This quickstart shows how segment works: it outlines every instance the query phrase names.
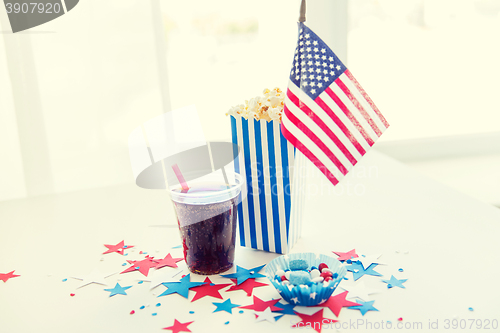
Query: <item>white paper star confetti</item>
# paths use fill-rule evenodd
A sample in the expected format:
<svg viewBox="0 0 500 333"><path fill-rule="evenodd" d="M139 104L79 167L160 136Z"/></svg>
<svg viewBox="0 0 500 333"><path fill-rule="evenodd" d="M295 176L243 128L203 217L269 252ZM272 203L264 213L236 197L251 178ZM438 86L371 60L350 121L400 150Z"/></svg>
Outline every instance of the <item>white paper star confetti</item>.
<svg viewBox="0 0 500 333"><path fill-rule="evenodd" d="M183 263L179 263L177 268L171 268L167 270L158 270L152 271L152 273L148 279L142 279L145 281L150 281L150 290L154 289L160 285L164 282L175 282L179 281L182 275L189 274L189 272L185 263L186 262L181 262Z"/></svg>
<svg viewBox="0 0 500 333"><path fill-rule="evenodd" d="M385 264L385 263L377 259L382 255L380 254L376 254L374 255L359 256L358 258L355 258L359 261L357 262L361 262L364 268L367 269L371 264L376 263L380 265L381 264Z"/></svg>
<svg viewBox="0 0 500 333"><path fill-rule="evenodd" d="M258 322L266 320L269 322L274 323L276 322L275 316L276 317L284 315L282 313L278 313L272 312L270 306L263 311L261 312L254 311L254 314L257 316L256 321L257 322Z"/></svg>
<svg viewBox="0 0 500 333"><path fill-rule="evenodd" d="M79 277L71 277L82 281L82 283L76 288L80 288L90 284L94 283L96 284L107 285L107 283L105 279L110 276L116 274L116 273L106 275L101 273L99 270L95 269L92 272L85 276Z"/></svg>
<svg viewBox="0 0 500 333"><path fill-rule="evenodd" d="M341 284L340 287L348 292L346 299L352 299L357 298L366 302L366 301L370 301L370 299L369 295L378 292L378 290L371 288L367 287L363 281L362 281L355 284Z"/></svg>

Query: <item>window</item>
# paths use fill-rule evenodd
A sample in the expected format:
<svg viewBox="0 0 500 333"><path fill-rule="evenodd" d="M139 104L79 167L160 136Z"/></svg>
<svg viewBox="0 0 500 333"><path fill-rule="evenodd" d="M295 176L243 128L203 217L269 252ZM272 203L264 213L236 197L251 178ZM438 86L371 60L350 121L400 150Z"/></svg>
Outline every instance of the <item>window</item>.
<svg viewBox="0 0 500 333"><path fill-rule="evenodd" d="M348 65L390 121L392 128L382 137L381 141L449 136L500 131L500 101L498 97L500 70L500 49L497 44L500 39L500 2L493 0L350 0L349 4Z"/></svg>

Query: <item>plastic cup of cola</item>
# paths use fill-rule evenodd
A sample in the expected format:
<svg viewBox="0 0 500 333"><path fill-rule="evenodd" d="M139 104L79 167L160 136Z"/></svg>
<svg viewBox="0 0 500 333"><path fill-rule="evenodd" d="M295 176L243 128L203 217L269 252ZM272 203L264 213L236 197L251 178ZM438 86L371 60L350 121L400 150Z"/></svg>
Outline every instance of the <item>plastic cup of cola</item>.
<svg viewBox="0 0 500 333"><path fill-rule="evenodd" d="M185 260L190 271L197 274L208 275L217 274L229 270L233 266L235 254L235 245L237 222L237 210L238 200L244 180L238 173L228 173L228 177L224 177L220 174L211 174L188 182L188 189L179 185L170 188L169 192L177 218Z"/></svg>

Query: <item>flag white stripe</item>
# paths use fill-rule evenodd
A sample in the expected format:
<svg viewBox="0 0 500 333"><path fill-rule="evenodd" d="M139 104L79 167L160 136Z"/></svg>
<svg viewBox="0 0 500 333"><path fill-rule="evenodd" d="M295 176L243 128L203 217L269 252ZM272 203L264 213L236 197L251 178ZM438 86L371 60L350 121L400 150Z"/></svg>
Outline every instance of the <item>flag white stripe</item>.
<svg viewBox="0 0 500 333"><path fill-rule="evenodd" d="M343 153L320 127L308 116L302 111L291 101L286 96L285 101L288 109L308 128L321 140L345 168L349 171L349 167L353 165L352 164ZM318 113L323 112L323 111L312 109L319 117Z"/></svg>
<svg viewBox="0 0 500 333"><path fill-rule="evenodd" d="M271 186L269 168L268 148L267 125L267 121L262 120L257 122L259 123L261 128L262 159L263 167L263 176L265 181L264 186L264 192L266 204L267 226L268 239L269 247L269 251L275 252L275 247L273 217L273 210L271 196Z"/></svg>
<svg viewBox="0 0 500 333"><path fill-rule="evenodd" d="M308 96L304 93L292 82L290 82L289 87L290 91L308 106L328 127L338 138L356 160L359 161L362 156L360 153L352 143L324 110ZM325 92L319 97L328 104L332 110L344 124L357 140L363 148L365 148L360 140L366 143L365 139L360 135L357 129L353 126L351 122ZM325 99L327 99L334 104L333 108ZM288 107L290 103L286 103L287 107ZM341 115L336 110L340 111ZM345 124L347 120L349 123ZM370 146L366 144L368 148Z"/></svg>
<svg viewBox="0 0 500 333"><path fill-rule="evenodd" d="M339 180L344 176L339 170L318 146L293 123L286 117L282 117L283 124L290 133L306 147L307 147L316 158L332 173L337 180Z"/></svg>
<svg viewBox="0 0 500 333"><path fill-rule="evenodd" d="M340 77L342 81L351 92L355 98L359 101L361 105L368 114L373 120L376 125L382 133L387 129L377 114L359 91L352 81L344 74Z"/></svg>
<svg viewBox="0 0 500 333"><path fill-rule="evenodd" d="M349 131L353 137L365 151L365 152L369 150L370 146L362 135L356 127L335 102L335 101L330 98L330 96L325 92L319 95L319 96L332 111L346 127ZM314 111L317 112L320 110L324 112L315 102L313 106L315 105ZM348 150L352 152L351 146L356 149L351 142ZM338 134L345 137L345 134L339 129L340 133ZM334 128L338 128L336 124L333 124ZM333 132L337 134L336 130Z"/></svg>
<svg viewBox="0 0 500 333"><path fill-rule="evenodd" d="M330 88L339 98L343 103L350 111L354 117L359 123L368 135L373 141L377 141L378 137L376 133L372 128L368 122L354 104L350 100L336 83L335 83L330 86ZM348 77L343 74L342 75L343 78L348 80Z"/></svg>

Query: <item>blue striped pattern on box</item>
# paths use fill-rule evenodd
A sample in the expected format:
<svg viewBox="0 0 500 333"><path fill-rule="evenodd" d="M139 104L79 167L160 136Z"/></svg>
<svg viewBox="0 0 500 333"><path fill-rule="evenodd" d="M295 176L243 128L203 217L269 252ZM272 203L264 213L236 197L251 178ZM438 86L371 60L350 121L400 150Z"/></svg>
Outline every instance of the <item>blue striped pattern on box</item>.
<svg viewBox="0 0 500 333"><path fill-rule="evenodd" d="M240 146L240 154L235 160L235 170L246 178L247 196L238 206L238 216L240 245L253 248L278 253L287 253L299 237L300 233L300 224L304 195L303 191L305 159L303 155L292 146L282 135L279 121L251 120L231 116L232 142Z"/></svg>

